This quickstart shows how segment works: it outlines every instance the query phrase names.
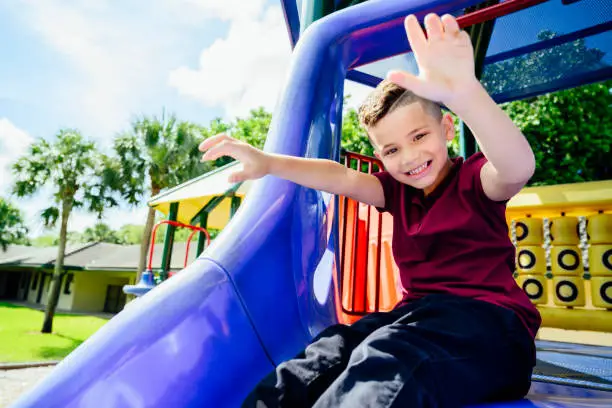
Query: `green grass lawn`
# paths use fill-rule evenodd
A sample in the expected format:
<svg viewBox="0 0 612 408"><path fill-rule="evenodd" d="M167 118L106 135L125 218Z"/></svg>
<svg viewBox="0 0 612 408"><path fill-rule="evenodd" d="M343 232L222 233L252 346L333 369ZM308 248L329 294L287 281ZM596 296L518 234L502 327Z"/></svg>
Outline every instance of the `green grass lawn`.
<svg viewBox="0 0 612 408"><path fill-rule="evenodd" d="M44 312L23 307L0 301L0 362L17 362L51 360L58 360L63 358L106 323L105 319L90 316L55 314L52 334L42 334L40 330L43 322Z"/></svg>

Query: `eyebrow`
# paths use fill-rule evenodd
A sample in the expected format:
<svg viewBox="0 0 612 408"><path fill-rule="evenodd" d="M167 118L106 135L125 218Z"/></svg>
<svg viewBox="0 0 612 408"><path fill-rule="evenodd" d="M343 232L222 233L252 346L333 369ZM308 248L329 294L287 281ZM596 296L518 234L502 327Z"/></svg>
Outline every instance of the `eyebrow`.
<svg viewBox="0 0 612 408"><path fill-rule="evenodd" d="M426 125L424 126L422 126L411 131L405 136L408 137L409 137L416 133L418 133L428 128L427 127ZM381 148L381 151L385 149L389 146L393 145L395 143L388 143Z"/></svg>

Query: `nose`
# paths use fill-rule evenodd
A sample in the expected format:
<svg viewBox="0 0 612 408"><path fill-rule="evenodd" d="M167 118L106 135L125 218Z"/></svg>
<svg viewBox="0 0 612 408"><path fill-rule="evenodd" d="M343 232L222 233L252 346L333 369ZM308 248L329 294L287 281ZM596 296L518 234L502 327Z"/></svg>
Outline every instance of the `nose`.
<svg viewBox="0 0 612 408"><path fill-rule="evenodd" d="M418 160L419 152L414 149L404 149L402 153L402 166L405 168L411 168L417 165L419 165Z"/></svg>

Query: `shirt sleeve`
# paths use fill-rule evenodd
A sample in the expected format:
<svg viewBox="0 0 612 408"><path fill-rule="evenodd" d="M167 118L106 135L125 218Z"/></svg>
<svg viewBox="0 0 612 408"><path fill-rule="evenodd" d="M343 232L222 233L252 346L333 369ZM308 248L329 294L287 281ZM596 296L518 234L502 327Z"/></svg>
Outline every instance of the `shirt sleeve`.
<svg viewBox="0 0 612 408"><path fill-rule="evenodd" d="M397 202L397 195L398 187L399 183L386 171L378 172L372 174L377 177L380 182L383 189L385 201L384 207L375 207L380 212L388 212L393 214L395 206Z"/></svg>
<svg viewBox="0 0 612 408"><path fill-rule="evenodd" d="M472 191L476 206L484 213L489 215L490 218L497 220L504 220L504 226L505 224L505 213L508 200L498 201L491 200L484 191L480 175L482 167L488 162L487 158L480 152L478 152L468 158L465 162L463 167L465 180L469 185L469 189Z"/></svg>

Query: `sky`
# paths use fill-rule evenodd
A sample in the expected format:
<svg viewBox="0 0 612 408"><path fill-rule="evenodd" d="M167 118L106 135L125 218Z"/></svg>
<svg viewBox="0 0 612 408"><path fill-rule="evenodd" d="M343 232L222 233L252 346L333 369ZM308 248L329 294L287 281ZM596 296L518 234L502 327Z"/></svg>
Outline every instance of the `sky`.
<svg viewBox="0 0 612 408"><path fill-rule="evenodd" d="M248 114L250 109L263 105L271 112L282 89L291 56L291 50L279 0L159 0L152 2L137 0L110 1L106 0L0 0L0 112L0 196L8 199L20 208L33 236L46 233L40 221L40 211L47 206L51 195L48 189L29 199L18 199L9 195L13 179L10 170L11 163L26 152L29 144L39 138L52 139L61 128L76 128L96 143L100 150L108 151L115 135L129 128L130 121L138 114L159 115L164 110L176 113L179 119L192 121L205 125L213 118L220 117L230 120ZM103 221L116 228L129 223L145 223L146 204L134 208L125 206L107 211ZM70 216L69 231L82 231L97 221L94 215L77 211ZM369 91L367 87L348 82L346 92L352 94L351 103L357 105Z"/></svg>

